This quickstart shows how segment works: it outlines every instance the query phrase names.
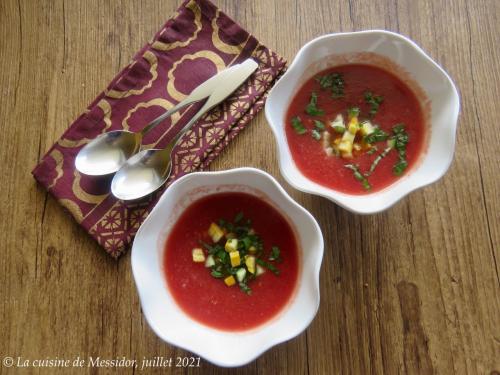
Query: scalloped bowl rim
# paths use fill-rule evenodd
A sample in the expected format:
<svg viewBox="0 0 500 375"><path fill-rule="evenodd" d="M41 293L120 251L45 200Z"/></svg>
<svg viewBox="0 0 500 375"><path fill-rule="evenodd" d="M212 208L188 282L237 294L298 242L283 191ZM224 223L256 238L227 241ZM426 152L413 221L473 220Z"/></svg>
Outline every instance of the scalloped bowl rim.
<svg viewBox="0 0 500 375"><path fill-rule="evenodd" d="M318 310L320 301L319 278L324 248L323 238L319 225L311 214L291 198L273 177L265 172L254 168L237 168L231 170L215 172L197 172L186 175L173 183L165 192L139 229L133 244L131 258L132 271L145 319L156 334L167 343L194 353L219 366L228 367L242 366L250 362L272 347L293 338L303 332L313 320ZM179 209L179 205L191 191L191 186L203 186L214 192L218 191L215 186L222 187L222 192L228 186L233 186L238 191L238 186L247 184L232 183L246 177L255 182L251 189L264 194L259 195L270 202L284 214L296 231L299 246L302 266L299 273L295 294L282 311L269 321L249 331L230 332L217 330L204 325L191 318L175 303L169 291L163 275L163 263L162 259L163 247L170 228L158 230L158 221L161 216L177 215L176 219L170 219L174 223L178 216L189 204L185 205ZM305 252L304 243L306 238L312 241L312 245ZM309 304L301 304L300 298L305 298ZM297 222L301 223L306 228L297 228ZM158 284L160 277L163 281L160 288ZM171 315L164 315L165 310ZM260 184L262 188L254 187ZM222 355L220 348L224 348Z"/></svg>
<svg viewBox="0 0 500 375"><path fill-rule="evenodd" d="M454 153L457 123L460 106L458 92L454 83L447 73L414 42L405 36L385 30L367 30L363 31L327 34L316 38L308 42L300 49L289 68L271 90L265 108L266 119L274 134L278 150L280 171L282 175L289 184L300 191L325 197L351 212L362 214L371 214L383 211L391 207L412 192L435 182L445 175L452 162ZM414 178L423 161L429 157L429 150L424 150L417 165L398 181L381 190L369 194L353 195L344 193L328 188L313 181L303 175L293 161L284 130L284 118L290 101L302 83L299 78L309 75L305 72L313 63L322 60L311 58L313 62L299 66L302 62L308 58L308 54L311 49L320 48L326 43L335 43L335 39L348 38L355 39L376 36L383 40L401 44L417 53L418 57L426 63L425 69L441 75L447 91L447 103L451 117L447 124L448 128L439 130L446 133L446 139L439 140L448 148L445 157L441 162L439 170L434 167L434 174L429 176L418 175ZM273 107L278 100L287 102L284 106L283 110L279 116ZM295 80L295 85L288 94L281 92L289 80ZM430 122L429 141L437 142L433 137L434 123ZM386 56L404 69L407 68L390 57ZM367 52L362 49L355 52ZM376 49L371 52L378 53ZM431 105L433 111L432 101L430 97ZM423 91L427 93L424 87ZM413 75L412 71L408 72Z"/></svg>

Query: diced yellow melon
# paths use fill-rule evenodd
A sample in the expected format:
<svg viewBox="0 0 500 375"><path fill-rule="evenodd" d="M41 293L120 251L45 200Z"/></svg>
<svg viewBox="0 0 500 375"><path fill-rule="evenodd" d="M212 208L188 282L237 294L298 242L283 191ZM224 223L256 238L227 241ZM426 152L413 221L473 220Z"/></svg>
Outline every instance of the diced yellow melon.
<svg viewBox="0 0 500 375"><path fill-rule="evenodd" d="M348 130L351 134L355 135L359 129L358 117L354 117L349 121Z"/></svg>
<svg viewBox="0 0 500 375"><path fill-rule="evenodd" d="M255 274L256 264L256 260L255 256L247 256L245 260L245 263L249 272L253 274Z"/></svg>
<svg viewBox="0 0 500 375"><path fill-rule="evenodd" d="M231 251L229 254L230 258L231 266L234 267L239 266L241 262L239 251Z"/></svg>
<svg viewBox="0 0 500 375"><path fill-rule="evenodd" d="M232 286L236 284L236 281L233 275L231 275L227 277L224 280L225 284L228 286Z"/></svg>
<svg viewBox="0 0 500 375"><path fill-rule="evenodd" d="M256 254L257 250L258 249L254 246L250 246L248 250L250 254Z"/></svg>
<svg viewBox="0 0 500 375"><path fill-rule="evenodd" d="M235 238L231 239L226 240L225 249L227 252L232 252L237 250L238 244L238 240Z"/></svg>
<svg viewBox="0 0 500 375"><path fill-rule="evenodd" d="M349 131L343 134L340 144L338 146L338 150L344 158L350 158L352 157L352 153L353 143L355 138L355 134L353 134Z"/></svg>
<svg viewBox="0 0 500 375"><path fill-rule="evenodd" d="M192 256L193 262L199 263L204 262L205 262L205 256L203 250L200 248L196 248L192 249Z"/></svg>
<svg viewBox="0 0 500 375"><path fill-rule="evenodd" d="M224 235L224 233L222 229L215 223L211 223L209 229L208 228L208 233L214 243L218 242Z"/></svg>

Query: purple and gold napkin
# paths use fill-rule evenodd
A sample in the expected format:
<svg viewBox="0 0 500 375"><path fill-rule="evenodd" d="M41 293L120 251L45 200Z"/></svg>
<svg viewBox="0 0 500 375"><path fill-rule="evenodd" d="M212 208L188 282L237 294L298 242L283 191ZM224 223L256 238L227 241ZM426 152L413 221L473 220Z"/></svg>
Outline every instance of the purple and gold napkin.
<svg viewBox="0 0 500 375"><path fill-rule="evenodd" d="M131 63L118 74L107 87L76 120L47 153L33 171L34 176L110 255L116 258L120 256L131 242L139 227L152 209L168 184L156 193L139 202L127 203L118 200L109 194L110 180L82 175L74 169L74 160L79 150L89 141L104 132L120 129L138 131L150 121L182 100L198 85L230 64L241 62L250 57L254 58L259 64L257 71L234 93L225 101L206 115L182 138L173 155L173 173L168 183L192 171L204 169L263 107L267 92L285 68L285 60L262 45L252 36L207 0L185 0L174 16L167 22L149 43L136 54ZM196 112L197 108L191 108L165 121L146 136L143 143L150 147L163 148Z"/></svg>

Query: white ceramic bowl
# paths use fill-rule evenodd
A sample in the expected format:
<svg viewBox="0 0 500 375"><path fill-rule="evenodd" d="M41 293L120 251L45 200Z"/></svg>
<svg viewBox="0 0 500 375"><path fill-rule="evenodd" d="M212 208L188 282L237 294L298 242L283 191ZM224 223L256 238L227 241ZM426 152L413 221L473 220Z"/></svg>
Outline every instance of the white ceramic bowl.
<svg viewBox="0 0 500 375"><path fill-rule="evenodd" d="M354 213L369 214L385 210L414 190L434 182L444 175L452 162L455 144L455 137L459 107L459 98L455 85L445 71L439 66L419 47L411 40L398 34L381 30L331 34L314 39L301 48L288 70L271 91L265 107L265 114L275 136L278 147L280 170L286 181L298 190L326 197ZM364 195L353 195L342 193L315 183L303 175L294 163L286 138L285 129L285 118L288 106L297 91L305 81L326 68L346 62L363 62L363 54L374 53L388 61L391 66L417 83L430 105L427 122L430 127L428 134L426 149L415 166L398 181L382 190Z"/></svg>
<svg viewBox="0 0 500 375"><path fill-rule="evenodd" d="M271 347L294 337L306 329L316 314L319 304L319 275L323 252L323 238L319 227L312 215L294 201L290 197L272 176L262 171L251 168L241 168L220 172L200 172L187 175L172 184L164 194L138 231L132 249L132 269L145 318L155 333L167 342L197 354L209 361L221 366L233 367L243 365L251 361ZM300 249L300 262L298 282L294 297L279 315L263 325L249 331L237 332L220 331L204 325L190 318L176 303L169 292L163 270L164 245L172 227L184 209L197 199L212 193L234 191L244 192L261 197L278 209L288 219L295 230Z"/></svg>

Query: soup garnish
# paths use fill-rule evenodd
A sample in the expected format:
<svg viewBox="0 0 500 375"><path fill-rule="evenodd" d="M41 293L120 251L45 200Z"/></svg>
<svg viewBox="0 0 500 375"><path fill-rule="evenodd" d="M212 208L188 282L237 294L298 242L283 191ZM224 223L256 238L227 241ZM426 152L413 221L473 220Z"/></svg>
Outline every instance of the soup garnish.
<svg viewBox="0 0 500 375"><path fill-rule="evenodd" d="M366 65L353 64L330 69L307 81L293 100L287 115L292 132L287 131L287 136L294 159L305 174L334 187L339 181L326 180L331 177L357 180L361 189L366 191L379 189L403 175L421 147L423 140L423 120L419 104L411 90L395 77L382 69ZM327 170L330 165L335 169L349 170L352 175ZM313 165L315 156L320 165L309 170ZM323 156L319 158L318 150L323 150ZM307 141L308 137L316 142ZM342 186L349 186L343 181ZM357 193L359 188L353 188Z"/></svg>
<svg viewBox="0 0 500 375"><path fill-rule="evenodd" d="M209 270L212 277L222 280L229 287L238 284L241 290L250 296L252 291L249 283L264 273L266 268L277 276L281 273L275 264L282 261L279 246L272 246L267 257L268 261L264 260L266 257L262 240L254 230L250 219L245 219L243 212L239 212L232 222L221 219L217 223L211 222L208 232L213 244L199 241L203 248L193 248L192 257L194 263L202 263Z"/></svg>
<svg viewBox="0 0 500 375"><path fill-rule="evenodd" d="M275 208L263 199L246 193L236 192L222 192L205 196L191 203L182 213L173 225L165 245L163 265L169 291L179 307L192 318L206 325L219 329L233 331L247 330L267 322L287 306L296 289L299 275L299 249L294 230L286 218Z"/></svg>

